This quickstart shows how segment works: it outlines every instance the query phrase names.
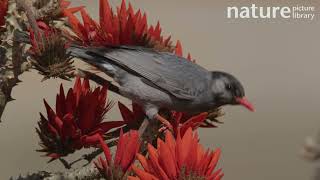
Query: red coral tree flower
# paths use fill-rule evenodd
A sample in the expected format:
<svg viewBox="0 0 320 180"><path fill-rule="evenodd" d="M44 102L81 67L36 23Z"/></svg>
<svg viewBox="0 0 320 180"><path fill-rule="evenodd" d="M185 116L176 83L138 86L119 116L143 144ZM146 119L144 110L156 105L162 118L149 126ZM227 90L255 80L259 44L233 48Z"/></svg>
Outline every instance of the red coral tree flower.
<svg viewBox="0 0 320 180"><path fill-rule="evenodd" d="M44 99L44 103L47 111L47 119L40 112L41 118L37 132L41 140L40 144L43 148L40 152L46 152L49 157L55 159L73 152L84 147L96 147L99 143L99 137L107 132L111 129L122 126L125 122L121 121L110 121L102 122L106 113L111 109L112 105L111 101L107 101L107 87L99 87L92 90L87 79L81 82L80 78L77 78L74 87L69 89L67 96L65 96L63 86L60 86L60 94L57 95L56 100L56 113Z"/></svg>
<svg viewBox="0 0 320 180"><path fill-rule="evenodd" d="M115 45L132 45L148 47L161 51L175 52L177 55L182 56L182 47L180 42L178 41L176 46L172 46L171 36L165 38L162 34L162 29L159 22L154 26L148 26L147 19L147 15L139 9L135 11L130 3L127 8L125 0L122 0L121 7L116 7L115 12L111 7L108 0L100 0L99 11L99 23L92 19L84 9L80 9L83 23L72 13L65 13L68 19L72 29L77 36L71 38L80 41L84 45L104 46ZM191 59L190 54L187 59Z"/></svg>
<svg viewBox="0 0 320 180"><path fill-rule="evenodd" d="M8 5L8 0L0 0L0 26L6 25L5 24L5 16L7 15Z"/></svg>
<svg viewBox="0 0 320 180"><path fill-rule="evenodd" d="M55 78L57 77L68 80L74 76L73 73L74 69L72 57L69 56L66 51L67 42L65 40L61 35L61 32L48 26L48 25L41 21L38 21L37 24L39 28L39 32L35 32L31 28L30 33L30 41L31 43L30 54L32 54L32 58L30 60L33 66L37 69L40 74L44 76L43 81L52 77Z"/></svg>
<svg viewBox="0 0 320 180"><path fill-rule="evenodd" d="M142 107L135 103L132 104L132 110L131 110L123 104L120 102L118 102L118 106L123 119L123 120L128 127L132 129L138 129L140 125L140 123L144 120L145 116L145 112L143 111Z"/></svg>
<svg viewBox="0 0 320 180"><path fill-rule="evenodd" d="M71 3L70 1L64 0L60 0L60 10L61 14L63 17L66 16L67 13L72 13L72 14L77 12L84 8L84 6L74 7L69 8L69 7Z"/></svg>
<svg viewBox="0 0 320 180"><path fill-rule="evenodd" d="M136 173L137 177L130 177L131 179L152 180L150 179L159 180L186 180L190 179L197 180L219 180L224 176L220 169L215 171L221 153L220 148L214 151L204 150L203 146L197 141L199 141L197 133L194 133L190 127L181 138L180 134L179 132L176 141L170 132L167 132L165 136L165 141L158 139L157 149L152 146L153 145L148 144L148 150L149 156L145 157L138 153L137 158L142 166L143 170L132 165L132 170Z"/></svg>
<svg viewBox="0 0 320 180"><path fill-rule="evenodd" d="M187 129L191 128L194 130L201 126L202 124L206 119L208 115L208 113L206 112L193 116L189 116L185 114L186 113L172 111L171 113L171 117L169 121L172 127L168 127L171 128L173 131L176 138L179 133L182 137L185 133Z"/></svg>
<svg viewBox="0 0 320 180"><path fill-rule="evenodd" d="M168 129L172 130L176 138L179 130L182 137L183 136L187 129L191 128L195 130L200 127L205 128L213 128L217 127L215 123L223 123L219 121L216 118L222 115L220 111L220 109L217 109L211 112L204 112L196 115L192 115L182 112L171 111L168 120L169 124L165 124L165 126L161 128L160 129L160 133L161 132Z"/></svg>
<svg viewBox="0 0 320 180"><path fill-rule="evenodd" d="M94 162L100 173L107 179L111 177L114 177L111 179L127 179L127 176L132 164L134 163L136 156L140 148L140 144L139 135L138 131L134 130L130 130L130 131L124 134L123 134L122 130L121 130L119 139L116 152L113 160L112 161L112 156L108 147L105 143L101 137L100 138L100 144L104 152L105 158L99 157L98 161Z"/></svg>

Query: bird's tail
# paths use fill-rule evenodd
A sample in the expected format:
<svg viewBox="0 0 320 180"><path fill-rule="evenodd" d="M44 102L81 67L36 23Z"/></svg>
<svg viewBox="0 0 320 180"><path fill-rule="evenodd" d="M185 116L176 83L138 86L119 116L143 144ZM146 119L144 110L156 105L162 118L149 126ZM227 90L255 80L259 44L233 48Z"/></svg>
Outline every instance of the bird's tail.
<svg viewBox="0 0 320 180"><path fill-rule="evenodd" d="M68 47L67 51L71 56L76 57L85 62L95 67L100 70L101 70L111 77L114 77L115 73L116 73L117 69L116 65L114 65L105 58L96 54L91 52L90 50L91 48L86 47L73 44Z"/></svg>

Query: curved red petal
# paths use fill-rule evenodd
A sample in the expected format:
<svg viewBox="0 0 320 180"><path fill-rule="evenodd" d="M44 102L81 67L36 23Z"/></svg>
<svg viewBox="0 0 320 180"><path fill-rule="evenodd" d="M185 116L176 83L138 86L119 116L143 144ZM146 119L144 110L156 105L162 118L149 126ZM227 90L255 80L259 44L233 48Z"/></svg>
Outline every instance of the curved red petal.
<svg viewBox="0 0 320 180"><path fill-rule="evenodd" d="M149 157L151 161L152 168L159 178L166 180L170 180L169 179L165 172L160 165L158 160L159 156L156 150L152 145L148 144L147 147L149 153Z"/></svg>
<svg viewBox="0 0 320 180"><path fill-rule="evenodd" d="M202 113L198 115L192 117L184 123L183 124L181 128L181 134L183 135L185 131L189 128L195 129L201 125L204 120L206 120L208 114L209 113L205 112L203 113Z"/></svg>
<svg viewBox="0 0 320 180"><path fill-rule="evenodd" d="M99 138L100 144L102 148L108 164L110 164L112 159L109 147L106 145L102 137L100 135Z"/></svg>
<svg viewBox="0 0 320 180"><path fill-rule="evenodd" d="M148 173L140 169L135 166L132 166L132 169L138 177L142 180L158 180L160 179L156 177L151 174Z"/></svg>
<svg viewBox="0 0 320 180"><path fill-rule="evenodd" d="M137 153L136 157L140 163L142 167L143 167L146 172L150 172L150 169L146 158L142 155L138 153Z"/></svg>
<svg viewBox="0 0 320 180"><path fill-rule="evenodd" d="M130 110L129 108L128 108L123 104L119 101L118 104L119 109L122 116L123 120L126 124L130 124L131 122L135 120L133 114Z"/></svg>
<svg viewBox="0 0 320 180"><path fill-rule="evenodd" d="M88 147L95 146L98 144L99 144L100 140L100 136L101 137L97 132L96 134L90 135L86 135L82 137L81 138L82 143L84 147Z"/></svg>
<svg viewBox="0 0 320 180"><path fill-rule="evenodd" d="M62 9L62 16L66 16L67 13L71 13L72 14L76 13L81 10L84 9L85 6L77 6L79 7L74 7L66 9Z"/></svg>
<svg viewBox="0 0 320 180"><path fill-rule="evenodd" d="M180 41L178 40L176 44L175 51L175 55L182 57L183 55L182 46Z"/></svg>
<svg viewBox="0 0 320 180"><path fill-rule="evenodd" d="M68 6L72 3L70 1L62 0L60 2L60 7L63 8L69 7Z"/></svg>
<svg viewBox="0 0 320 180"><path fill-rule="evenodd" d="M210 164L208 166L207 175L211 174L212 172L216 167L219 160L221 154L221 150L219 148L215 150L212 158L210 161Z"/></svg>
<svg viewBox="0 0 320 180"><path fill-rule="evenodd" d="M177 173L176 162L172 153L169 149L169 148L163 141L159 141L160 145L160 147L158 147L159 153L159 163L165 172L169 179L176 179L177 177Z"/></svg>
<svg viewBox="0 0 320 180"><path fill-rule="evenodd" d="M131 166L135 159L136 155L139 150L140 146L139 134L138 131L132 130L130 130L130 131L123 135L119 138L119 143L117 147L116 157L115 160L115 165L117 161L117 164L122 168L123 172L126 172L130 166ZM120 160L120 161L118 160L119 158Z"/></svg>
<svg viewBox="0 0 320 180"><path fill-rule="evenodd" d="M89 38L88 40L88 33L85 28L76 17L75 15L67 11L64 11L65 16L68 17L68 20L73 30L82 41L87 42L88 42Z"/></svg>

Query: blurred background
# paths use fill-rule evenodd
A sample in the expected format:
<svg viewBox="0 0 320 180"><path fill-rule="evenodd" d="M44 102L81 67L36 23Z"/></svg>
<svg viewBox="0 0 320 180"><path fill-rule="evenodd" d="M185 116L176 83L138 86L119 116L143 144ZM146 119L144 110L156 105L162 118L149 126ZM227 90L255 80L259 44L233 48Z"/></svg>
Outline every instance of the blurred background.
<svg viewBox="0 0 320 180"><path fill-rule="evenodd" d="M159 19L165 35L171 35L182 42L185 53L190 52L197 63L211 70L221 70L229 72L238 77L245 87L248 99L252 101L256 108L256 112L252 113L240 107L224 107L226 115L219 119L225 122L217 129L199 129L201 141L208 148L221 147L223 152L220 164L225 174L225 180L243 179L252 180L265 180L269 179L282 180L286 179L295 180L306 180L311 178L314 170L312 164L304 161L299 155L306 136L313 135L320 129L319 119L320 98L319 94L320 62L320 27L319 10L320 6L318 1L272 1L257 2L244 0L235 2L221 0L217 1L205 0L198 1L186 0L129 0L136 8L140 8L148 14L149 24L155 24ZM59 162L46 163L47 159L34 150L39 149L37 135L35 131L36 124L39 118L39 112L45 112L42 99L46 98L50 104L54 105L59 83L63 83L65 87L69 87L74 83L61 80L48 80L42 83L41 78L35 70L23 74L20 78L23 82L14 88L12 95L16 100L7 105L0 124L0 179L7 179L12 176L40 170L57 171L64 169ZM281 20L263 21L230 20L226 18L226 12L227 6L241 5L251 6L252 2L257 5L303 5L316 7L316 18L312 21L285 21ZM86 5L93 18L98 16L98 0L92 0L86 1L72 0L73 5ZM121 118L116 106L106 118L116 120ZM129 102L110 93L109 98L123 101L129 106ZM109 0L113 6L120 5L120 0ZM69 159L76 159L72 155Z"/></svg>

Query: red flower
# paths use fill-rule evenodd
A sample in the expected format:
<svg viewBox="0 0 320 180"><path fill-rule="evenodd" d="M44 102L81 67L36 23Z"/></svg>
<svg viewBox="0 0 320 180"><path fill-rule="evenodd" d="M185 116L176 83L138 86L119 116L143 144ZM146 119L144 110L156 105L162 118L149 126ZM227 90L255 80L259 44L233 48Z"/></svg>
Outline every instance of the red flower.
<svg viewBox="0 0 320 180"><path fill-rule="evenodd" d="M174 50L175 54L176 55L182 57L183 57L183 52L181 43L178 39L176 46L175 47L175 52ZM194 62L196 61L194 59L193 61L190 53L189 54L188 52L187 59Z"/></svg>
<svg viewBox="0 0 320 180"><path fill-rule="evenodd" d="M5 16L7 15L8 5L8 0L0 0L0 26L6 25L5 24Z"/></svg>
<svg viewBox="0 0 320 180"><path fill-rule="evenodd" d="M45 49L48 43L50 43L51 38L53 38L57 36L56 31L52 28L51 28L45 23L41 21L37 21L37 24L41 32L38 33L40 34L35 34L34 30L32 29L30 29L30 35L31 49L31 53L39 55L41 55Z"/></svg>
<svg viewBox="0 0 320 180"><path fill-rule="evenodd" d="M182 136L183 136L187 129L191 128L194 130L201 126L202 124L206 119L208 115L208 113L206 112L193 116L189 116L185 114L186 113L172 111L171 114L171 119L168 121L170 122L172 126L172 130L174 131L175 136L177 136L179 131Z"/></svg>
<svg viewBox="0 0 320 180"><path fill-rule="evenodd" d="M171 37L163 38L162 31L159 21L156 26L148 26L147 21L147 15L140 10L134 11L131 3L127 8L125 0L122 0L121 6L115 11L113 11L107 0L100 0L100 5L99 12L100 16L99 23L93 20L84 9L80 9L83 23L78 20L76 16L71 13L65 13L69 20L71 26L77 37L72 37L80 41L85 45L105 46L112 45L134 45L151 47L161 51L167 51L171 52L175 51L176 55L182 56L182 47L180 42L178 41L174 49L172 46ZM187 59L191 59L190 54Z"/></svg>
<svg viewBox="0 0 320 180"><path fill-rule="evenodd" d="M67 13L72 13L72 14L77 12L84 8L84 6L83 6L68 8L70 6L71 2L66 0L60 0L60 8L62 16L66 16Z"/></svg>
<svg viewBox="0 0 320 180"><path fill-rule="evenodd" d="M165 180L173 180L198 179L215 180L219 180L223 177L223 173L221 173L221 169L214 171L217 165L220 155L220 148L214 151L204 150L203 146L198 143L198 135L193 133L191 128L189 128L181 139L179 132L176 141L170 132L167 132L165 138L165 142L158 138L157 150L152 145L148 144L148 150L149 156L147 158L142 155L138 154L137 158L142 166L143 170L136 167L132 165L132 168L138 177L142 180L158 179Z"/></svg>
<svg viewBox="0 0 320 180"><path fill-rule="evenodd" d="M113 179L124 179L127 175L128 170L130 169L132 164L134 163L136 155L139 150L140 146L139 134L138 131L132 130L124 134L122 131L121 131L114 160L112 160L112 157L110 151L108 147L104 142L102 138L100 136L100 143L104 153L106 160L101 157L100 157L97 162L94 162L96 166L100 172L104 177L113 177Z"/></svg>
<svg viewBox="0 0 320 180"><path fill-rule="evenodd" d="M138 129L140 124L144 119L145 118L145 114L143 110L138 104L134 103L132 105L132 111L123 104L120 102L118 102L118 106L124 122L132 129Z"/></svg>
<svg viewBox="0 0 320 180"><path fill-rule="evenodd" d="M84 9L80 11L83 20L83 24L71 13L65 14L69 17L69 21L73 29L78 36L84 43L88 45L92 44L99 45L145 45L146 41L149 39L160 41L165 44L169 44L170 38L169 38L164 41L161 35L161 28L159 22L155 28L152 26L148 27L147 22L147 18L146 13L142 15L140 10L134 12L134 11L130 3L127 9L125 0L122 1L121 7L117 7L116 13L114 13L107 0L100 0L100 20L99 24L90 18L90 17Z"/></svg>
<svg viewBox="0 0 320 180"><path fill-rule="evenodd" d="M90 89L89 80L84 80L82 84L80 78L77 78L73 90L71 87L65 97L63 86L60 86L60 94L57 95L56 100L56 112L49 106L45 100L44 101L47 112L47 120L40 112L41 118L37 131L41 140L41 144L43 148L41 151L46 152L49 157L56 158L66 155L84 147L96 146L99 142L99 137L111 129L124 125L122 121L115 121L102 122L106 113L111 109L112 103L106 101L107 93L107 88L105 87L101 88L99 87L93 90Z"/></svg>
<svg viewBox="0 0 320 180"><path fill-rule="evenodd" d="M37 35L33 30L30 30L31 52L33 58L31 60L32 65L38 70L40 74L44 76L43 81L52 77L55 78L57 77L68 80L75 75L73 75L74 68L72 59L66 52L66 43L65 39L61 38L62 37L60 32L50 27L43 22L39 21L37 23L40 33L39 31Z"/></svg>

